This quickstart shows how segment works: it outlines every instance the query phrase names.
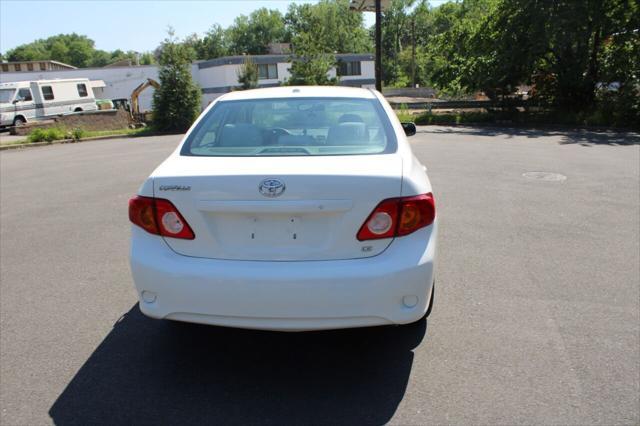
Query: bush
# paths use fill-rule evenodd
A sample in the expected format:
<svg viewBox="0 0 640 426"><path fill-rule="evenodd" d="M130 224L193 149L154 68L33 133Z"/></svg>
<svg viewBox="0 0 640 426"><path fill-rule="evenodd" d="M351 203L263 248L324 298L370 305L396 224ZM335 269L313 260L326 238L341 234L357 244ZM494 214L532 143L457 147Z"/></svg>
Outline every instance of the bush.
<svg viewBox="0 0 640 426"><path fill-rule="evenodd" d="M32 143L37 142L41 142L46 140L46 133L44 129L34 129L28 136L28 141Z"/></svg>
<svg viewBox="0 0 640 426"><path fill-rule="evenodd" d="M246 56L243 64L238 71L238 82L240 83L240 87L244 90L256 88L258 87L258 78L259 78L257 65L253 61L250 56Z"/></svg>
<svg viewBox="0 0 640 426"><path fill-rule="evenodd" d="M45 137L46 141L51 142L57 140L61 140L66 138L66 132L59 128L50 128L46 130L46 135Z"/></svg>
<svg viewBox="0 0 640 426"><path fill-rule="evenodd" d="M410 113L408 108L406 104L401 104L399 110L396 110L396 114L400 122L410 122L414 121L415 117Z"/></svg>
<svg viewBox="0 0 640 426"><path fill-rule="evenodd" d="M63 129L57 128L50 128L46 129L36 129L31 132L28 137L28 141L32 143L37 142L41 142L45 141L50 142L57 140L61 140L66 138L66 133Z"/></svg>
<svg viewBox="0 0 640 426"><path fill-rule="evenodd" d="M78 141L82 139L82 138L86 136L86 132L81 128L74 128L70 133L70 139L72 139L77 142Z"/></svg>
<svg viewBox="0 0 640 426"><path fill-rule="evenodd" d="M476 112L439 114L434 114L430 112L427 112L420 115L415 118L415 123L420 125L439 124L453 124L476 123L488 123L495 122L497 118L493 113Z"/></svg>

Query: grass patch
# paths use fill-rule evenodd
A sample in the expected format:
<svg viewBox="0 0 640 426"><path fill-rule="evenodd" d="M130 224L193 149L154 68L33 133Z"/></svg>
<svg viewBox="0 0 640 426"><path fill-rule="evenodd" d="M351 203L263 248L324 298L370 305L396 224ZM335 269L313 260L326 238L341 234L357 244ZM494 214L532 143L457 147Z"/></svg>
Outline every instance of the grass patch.
<svg viewBox="0 0 640 426"><path fill-rule="evenodd" d="M399 109L395 111L398 118L400 122L410 122L414 121L415 117L413 114L411 114L406 104L401 104Z"/></svg>
<svg viewBox="0 0 640 426"><path fill-rule="evenodd" d="M24 139L10 141L8 142L1 139L0 140L0 146L4 146L17 145L24 144L28 143L28 141L25 137Z"/></svg>
<svg viewBox="0 0 640 426"><path fill-rule="evenodd" d="M142 136L152 132L149 128L130 129L130 128L114 130L94 131L87 131L81 128L68 129L59 127L54 127L43 129L35 129L29 134L25 140L21 141L14 142L16 143L52 142L58 140L70 140L79 141L88 138L104 136Z"/></svg>
<svg viewBox="0 0 640 426"><path fill-rule="evenodd" d="M152 133L152 130L148 127L141 127L143 128L130 129L130 128L114 130L90 131L85 132L85 137L111 136L121 135L126 136L142 136L147 135Z"/></svg>

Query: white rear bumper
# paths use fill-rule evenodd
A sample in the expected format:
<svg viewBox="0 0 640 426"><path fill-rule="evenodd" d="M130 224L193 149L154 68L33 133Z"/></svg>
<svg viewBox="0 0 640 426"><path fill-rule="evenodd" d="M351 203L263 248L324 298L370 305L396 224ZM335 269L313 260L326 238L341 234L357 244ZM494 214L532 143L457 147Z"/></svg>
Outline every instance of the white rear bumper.
<svg viewBox="0 0 640 426"><path fill-rule="evenodd" d="M175 254L160 237L149 234L136 226L132 226L131 267L140 302L140 310L150 317L170 319L233 327L290 331L344 328L391 324L406 324L420 319L426 311L433 284L437 225L433 225L396 240L380 255L363 259L323 261L282 262L219 260L189 257Z"/></svg>

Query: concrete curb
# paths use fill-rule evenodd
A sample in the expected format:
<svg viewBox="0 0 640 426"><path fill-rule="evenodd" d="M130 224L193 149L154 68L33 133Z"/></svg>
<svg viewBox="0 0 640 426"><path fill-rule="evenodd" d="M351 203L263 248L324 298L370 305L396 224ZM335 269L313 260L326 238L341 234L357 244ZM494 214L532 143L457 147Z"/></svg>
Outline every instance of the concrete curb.
<svg viewBox="0 0 640 426"><path fill-rule="evenodd" d="M429 127L433 126L444 127L472 127L481 128L506 129L529 130L539 130L565 132L601 132L624 133L638 133L640 129L636 129L632 127L611 127L589 126L575 126L559 124L545 124L517 123L449 123L417 124L416 122L416 127Z"/></svg>
<svg viewBox="0 0 640 426"><path fill-rule="evenodd" d="M581 126L573 125L551 124L519 123L508 122L502 123L473 122L463 123L440 123L418 124L414 122L417 127L427 127L431 126L448 127L460 127L493 128L532 130L565 131L580 132L578 131L601 132L630 133L637 133L640 129L635 129L631 127L617 127L595 126Z"/></svg>
<svg viewBox="0 0 640 426"><path fill-rule="evenodd" d="M125 134L117 135L95 136L96 137L83 138L77 141L70 139L66 139L47 142L37 142L31 143L27 142L18 144L13 144L0 146L0 151L35 147L39 147L59 144L74 143L81 143L102 140L126 138L131 138L153 136L158 136L172 134L170 133L149 133L151 134L139 135L129 135Z"/></svg>

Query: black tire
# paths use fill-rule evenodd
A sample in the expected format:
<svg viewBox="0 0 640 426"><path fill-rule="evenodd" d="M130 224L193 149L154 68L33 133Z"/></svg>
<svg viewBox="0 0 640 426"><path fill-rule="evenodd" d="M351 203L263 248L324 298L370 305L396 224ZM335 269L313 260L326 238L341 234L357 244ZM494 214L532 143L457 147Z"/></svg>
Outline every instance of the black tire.
<svg viewBox="0 0 640 426"><path fill-rule="evenodd" d="M16 118L15 116L13 123L14 127L16 127L24 125L26 122L26 120L21 116L17 116Z"/></svg>
<svg viewBox="0 0 640 426"><path fill-rule="evenodd" d="M79 108L75 108L74 112L81 112L83 111L82 108L78 107Z"/></svg>
<svg viewBox="0 0 640 426"><path fill-rule="evenodd" d="M427 310L424 316L424 318L428 318L432 310L434 302L435 294L435 280L432 287L432 289L431 296Z"/></svg>

